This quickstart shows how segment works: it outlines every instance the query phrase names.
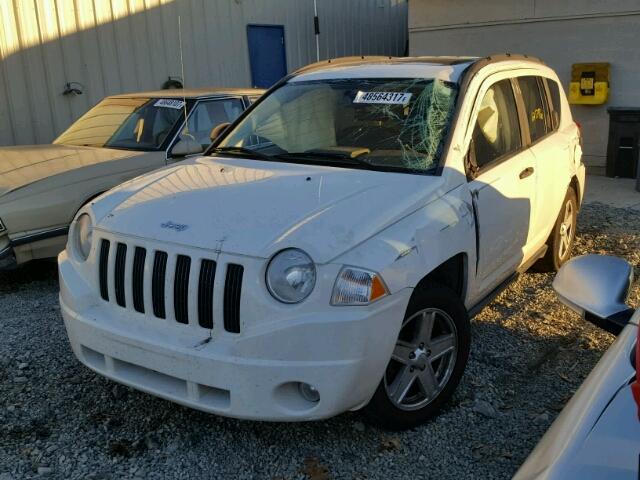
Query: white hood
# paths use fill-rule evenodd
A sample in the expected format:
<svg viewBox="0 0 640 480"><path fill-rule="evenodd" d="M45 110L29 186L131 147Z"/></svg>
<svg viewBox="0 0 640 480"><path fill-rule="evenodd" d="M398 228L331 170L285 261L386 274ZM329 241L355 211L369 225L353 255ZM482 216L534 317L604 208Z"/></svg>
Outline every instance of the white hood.
<svg viewBox="0 0 640 480"><path fill-rule="evenodd" d="M224 252L266 258L282 248L297 247L307 251L317 263L326 263L432 200L443 183L441 177L394 173L238 159L216 159L204 157L158 171L123 184L99 199L93 207L100 228L114 232L208 249L219 249Z"/></svg>

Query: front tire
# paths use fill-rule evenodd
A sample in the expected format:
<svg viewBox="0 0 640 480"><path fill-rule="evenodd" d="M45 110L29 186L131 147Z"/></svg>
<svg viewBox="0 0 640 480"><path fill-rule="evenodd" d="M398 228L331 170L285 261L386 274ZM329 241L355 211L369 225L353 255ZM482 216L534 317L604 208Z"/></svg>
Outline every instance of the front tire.
<svg viewBox="0 0 640 480"><path fill-rule="evenodd" d="M569 188L562 204L561 210L557 218L550 236L547 242L548 249L544 257L537 262L536 266L536 270L550 272L559 270L561 266L569 260L574 244L576 231L578 206L576 193L573 188Z"/></svg>
<svg viewBox="0 0 640 480"><path fill-rule="evenodd" d="M374 423L391 430L401 430L415 427L435 416L446 401L452 396L464 371L468 358L470 342L470 323L467 311L459 297L451 290L442 286L433 286L414 292L407 309L394 351L377 390L364 411L368 419Z"/></svg>

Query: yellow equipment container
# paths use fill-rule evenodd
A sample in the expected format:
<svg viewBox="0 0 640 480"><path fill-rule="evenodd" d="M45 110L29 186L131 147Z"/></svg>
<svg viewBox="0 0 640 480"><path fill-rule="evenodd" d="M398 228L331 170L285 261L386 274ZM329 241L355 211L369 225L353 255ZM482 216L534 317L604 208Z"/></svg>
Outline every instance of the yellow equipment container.
<svg viewBox="0 0 640 480"><path fill-rule="evenodd" d="M596 105L607 103L609 92L609 79L610 63L581 63L572 65L572 73L569 92L569 104Z"/></svg>

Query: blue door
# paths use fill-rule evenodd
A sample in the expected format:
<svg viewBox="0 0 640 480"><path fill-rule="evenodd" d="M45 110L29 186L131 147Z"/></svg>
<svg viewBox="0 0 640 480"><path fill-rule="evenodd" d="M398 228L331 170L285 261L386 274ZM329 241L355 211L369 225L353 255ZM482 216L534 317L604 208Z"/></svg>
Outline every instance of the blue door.
<svg viewBox="0 0 640 480"><path fill-rule="evenodd" d="M252 86L260 88L267 88L273 85L287 73L285 48L284 37L284 26L248 25L247 30L250 65L252 78Z"/></svg>

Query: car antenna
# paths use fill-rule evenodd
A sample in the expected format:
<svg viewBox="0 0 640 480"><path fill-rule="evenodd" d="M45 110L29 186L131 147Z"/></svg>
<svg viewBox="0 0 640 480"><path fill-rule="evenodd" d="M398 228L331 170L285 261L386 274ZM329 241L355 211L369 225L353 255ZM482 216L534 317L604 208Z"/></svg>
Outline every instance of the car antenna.
<svg viewBox="0 0 640 480"><path fill-rule="evenodd" d="M183 98L184 118L185 120L184 135L189 135L187 116L187 111L186 96L185 91L186 81L184 71L183 52L182 45L181 22L181 17L182 16L178 15L178 26L179 46L179 50L181 69L182 80Z"/></svg>

